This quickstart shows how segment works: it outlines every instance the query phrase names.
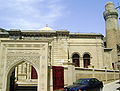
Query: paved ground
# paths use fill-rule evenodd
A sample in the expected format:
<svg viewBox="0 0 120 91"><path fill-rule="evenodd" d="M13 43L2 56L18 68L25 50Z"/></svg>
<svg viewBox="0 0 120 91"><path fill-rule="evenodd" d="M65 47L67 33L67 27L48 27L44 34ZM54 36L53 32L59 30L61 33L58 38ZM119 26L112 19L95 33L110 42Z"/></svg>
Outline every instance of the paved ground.
<svg viewBox="0 0 120 91"><path fill-rule="evenodd" d="M120 83L118 83L119 81L118 80L113 82L112 82L104 85L104 87L102 91L120 91ZM119 90L116 89L119 88Z"/></svg>

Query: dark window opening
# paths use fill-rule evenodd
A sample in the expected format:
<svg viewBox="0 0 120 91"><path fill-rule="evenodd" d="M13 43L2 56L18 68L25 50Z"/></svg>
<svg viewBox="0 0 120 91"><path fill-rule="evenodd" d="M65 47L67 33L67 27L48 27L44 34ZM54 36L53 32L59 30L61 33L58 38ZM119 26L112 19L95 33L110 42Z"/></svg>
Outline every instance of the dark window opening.
<svg viewBox="0 0 120 91"><path fill-rule="evenodd" d="M72 62L74 63L75 67L79 67L80 66L79 61L79 55L78 54L74 54L72 57Z"/></svg>
<svg viewBox="0 0 120 91"><path fill-rule="evenodd" d="M105 41L104 43L104 47L107 48L107 45Z"/></svg>
<svg viewBox="0 0 120 91"><path fill-rule="evenodd" d="M115 66L113 62L112 64L112 68L115 69Z"/></svg>
<svg viewBox="0 0 120 91"><path fill-rule="evenodd" d="M84 62L84 68L88 68L88 67L90 64L90 55L88 54L84 54L83 58Z"/></svg>

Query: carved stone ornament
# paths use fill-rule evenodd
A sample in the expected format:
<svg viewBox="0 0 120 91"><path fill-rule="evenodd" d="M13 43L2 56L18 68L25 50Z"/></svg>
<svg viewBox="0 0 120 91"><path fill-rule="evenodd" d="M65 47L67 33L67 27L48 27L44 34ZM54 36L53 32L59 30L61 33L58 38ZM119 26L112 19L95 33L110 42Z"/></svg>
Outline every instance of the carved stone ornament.
<svg viewBox="0 0 120 91"><path fill-rule="evenodd" d="M30 44L33 45L31 48L25 47L27 46L21 46L24 48L17 47L17 48L14 46L10 46L10 43L9 45L5 44L4 43L4 47L7 49L6 60L6 68L8 69L15 65L17 66L18 64L23 62L27 61L34 65L36 67L38 68L36 69L39 69L40 61L40 57L44 56L43 55L43 52L45 51L43 51L45 47L45 44L39 44L39 49L38 47L38 43L37 45L35 44ZM13 44L11 45L15 45L17 44ZM24 45L26 45L25 43Z"/></svg>
<svg viewBox="0 0 120 91"><path fill-rule="evenodd" d="M40 50L8 50L7 55L7 63L6 68L8 68L15 63L19 61L19 62L22 61L20 62L28 61L32 63L39 69L40 58L41 56Z"/></svg>

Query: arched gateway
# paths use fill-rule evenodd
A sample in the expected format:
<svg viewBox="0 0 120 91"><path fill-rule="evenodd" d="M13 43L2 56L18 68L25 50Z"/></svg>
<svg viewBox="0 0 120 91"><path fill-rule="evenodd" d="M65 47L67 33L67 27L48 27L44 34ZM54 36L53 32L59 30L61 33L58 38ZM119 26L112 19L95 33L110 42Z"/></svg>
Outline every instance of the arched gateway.
<svg viewBox="0 0 120 91"><path fill-rule="evenodd" d="M48 41L43 41L45 42L39 41L31 41L33 42L26 40L28 41L24 40L1 40L0 49L0 69L1 67L0 72L1 70L0 75L0 91L9 91L9 81L10 75L15 67L16 66L21 63L23 62L27 62L33 65L37 72L38 76L38 86L37 91L47 91L47 80L48 76L47 78L48 72L48 45L49 45Z"/></svg>

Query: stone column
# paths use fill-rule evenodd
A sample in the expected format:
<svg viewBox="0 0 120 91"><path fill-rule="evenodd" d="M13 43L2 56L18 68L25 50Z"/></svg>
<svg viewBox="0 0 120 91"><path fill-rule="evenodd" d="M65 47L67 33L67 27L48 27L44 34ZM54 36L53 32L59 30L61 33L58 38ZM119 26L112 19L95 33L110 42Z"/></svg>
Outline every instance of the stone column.
<svg viewBox="0 0 120 91"><path fill-rule="evenodd" d="M69 81L68 79L68 85L74 84L73 83L75 80L75 76L74 78L75 74L74 76L75 72L75 68L74 65L70 64L68 64L68 75L69 73L68 77Z"/></svg>
<svg viewBox="0 0 120 91"><path fill-rule="evenodd" d="M68 85L72 85L75 80L76 80L75 73L75 68L73 63L67 62L69 63L63 63L63 65L68 65L68 73L67 71L68 75L67 80L68 78L67 82L68 80Z"/></svg>
<svg viewBox="0 0 120 91"><path fill-rule="evenodd" d="M118 13L114 6L115 5L111 2L108 2L105 6L105 12L103 13L105 21L106 27L106 38L107 48L112 48L113 49L111 53L112 55L112 63L114 63L118 61L117 54L117 45L115 45L119 42L117 41L118 35L118 29L119 31L118 22Z"/></svg>
<svg viewBox="0 0 120 91"><path fill-rule="evenodd" d="M83 57L80 57L80 67L84 68L84 61Z"/></svg>
<svg viewBox="0 0 120 91"><path fill-rule="evenodd" d="M27 79L30 80L31 78L31 66L28 62L27 64Z"/></svg>
<svg viewBox="0 0 120 91"><path fill-rule="evenodd" d="M15 81L18 81L18 67L15 67L15 79L16 77Z"/></svg>
<svg viewBox="0 0 120 91"><path fill-rule="evenodd" d="M38 80L38 91L48 91L48 46L47 43L41 51L42 53L40 59L39 71Z"/></svg>

